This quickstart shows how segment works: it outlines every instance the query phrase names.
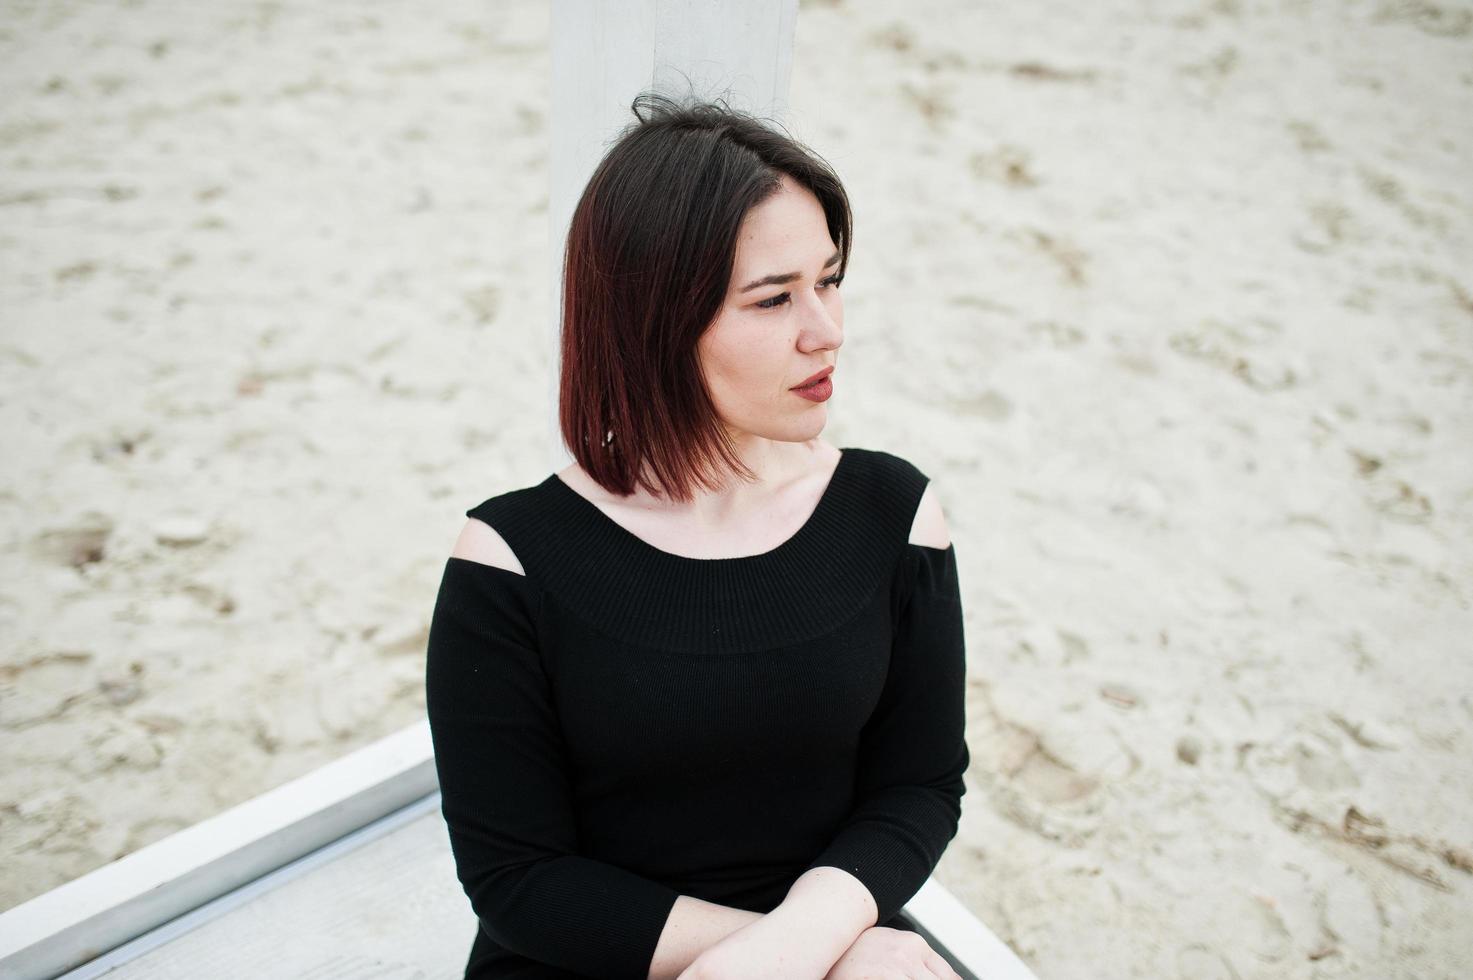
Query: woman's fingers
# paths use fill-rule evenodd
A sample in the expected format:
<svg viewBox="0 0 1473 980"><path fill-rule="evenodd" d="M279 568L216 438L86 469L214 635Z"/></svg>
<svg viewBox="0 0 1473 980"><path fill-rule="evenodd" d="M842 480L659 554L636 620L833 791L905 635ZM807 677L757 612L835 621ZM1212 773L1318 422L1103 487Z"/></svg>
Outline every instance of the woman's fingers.
<svg viewBox="0 0 1473 980"><path fill-rule="evenodd" d="M940 954L933 951L930 957L925 961L925 965L938 980L963 980L960 976Z"/></svg>

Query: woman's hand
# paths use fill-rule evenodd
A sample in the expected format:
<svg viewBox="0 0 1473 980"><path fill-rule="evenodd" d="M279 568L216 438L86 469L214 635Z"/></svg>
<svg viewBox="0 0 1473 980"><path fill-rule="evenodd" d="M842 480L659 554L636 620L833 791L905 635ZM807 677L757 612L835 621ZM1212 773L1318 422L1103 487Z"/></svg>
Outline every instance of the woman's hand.
<svg viewBox="0 0 1473 980"><path fill-rule="evenodd" d="M824 980L950 980L962 980L941 955L935 952L919 933L876 926L866 929L825 976Z"/></svg>

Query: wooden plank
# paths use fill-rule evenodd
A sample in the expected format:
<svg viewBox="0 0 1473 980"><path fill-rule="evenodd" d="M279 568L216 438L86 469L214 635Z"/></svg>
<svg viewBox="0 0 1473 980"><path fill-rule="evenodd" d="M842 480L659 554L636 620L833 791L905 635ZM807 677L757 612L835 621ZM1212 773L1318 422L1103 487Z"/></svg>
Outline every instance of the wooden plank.
<svg viewBox="0 0 1473 980"><path fill-rule="evenodd" d="M65 980L177 980L282 977L328 980L377 977L460 977L478 925L457 880L436 792L403 812L412 818L363 829L367 838L347 848L333 846L272 874L61 978Z"/></svg>
<svg viewBox="0 0 1473 980"><path fill-rule="evenodd" d="M422 721L205 821L181 831L0 914L0 978L52 976L75 967L335 841L438 790L427 721Z"/></svg>

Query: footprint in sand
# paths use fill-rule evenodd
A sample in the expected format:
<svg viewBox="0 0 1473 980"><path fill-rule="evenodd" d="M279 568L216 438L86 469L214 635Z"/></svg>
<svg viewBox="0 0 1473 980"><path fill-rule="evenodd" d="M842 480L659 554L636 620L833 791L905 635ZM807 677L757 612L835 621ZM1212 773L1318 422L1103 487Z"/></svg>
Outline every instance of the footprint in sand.
<svg viewBox="0 0 1473 980"><path fill-rule="evenodd" d="M1103 800L1099 792L1103 785L1127 779L1140 768L1140 759L1108 729L1094 728L1042 733L1024 725L994 718L997 729L987 741L992 757L977 771L990 781L989 792L998 811L1010 821L1045 838L1072 847L1081 846L1099 827Z"/></svg>
<svg viewBox="0 0 1473 980"><path fill-rule="evenodd" d="M1339 740L1326 733L1296 730L1274 743L1258 747L1247 754L1245 765L1250 779L1263 795L1274 802L1287 805L1294 800L1317 799L1360 785L1359 776L1344 756Z"/></svg>
<svg viewBox="0 0 1473 980"><path fill-rule="evenodd" d="M104 515L92 513L84 516L69 526L45 530L34 537L30 544L30 551L35 558L49 564L78 568L103 560L106 554L106 546L114 527L113 522Z"/></svg>
<svg viewBox="0 0 1473 980"><path fill-rule="evenodd" d="M1029 188L1038 186L1040 180L1031 169L1032 155L1025 146L1004 143L987 152L974 152L968 161L971 173L979 179L999 183L1007 186Z"/></svg>
<svg viewBox="0 0 1473 980"><path fill-rule="evenodd" d="M1260 317L1231 324L1209 319L1197 328L1174 333L1168 339L1168 347L1175 353L1225 371L1253 389L1268 393L1291 389L1310 379L1310 367L1303 358L1291 352L1281 352L1271 349L1283 331L1282 326L1274 321Z"/></svg>
<svg viewBox="0 0 1473 980"><path fill-rule="evenodd" d="M92 666L93 654L87 651L59 651L36 656L18 664L0 665L0 728L19 729L59 717L75 704L91 696L95 689Z"/></svg>
<svg viewBox="0 0 1473 980"><path fill-rule="evenodd" d="M88 739L84 749L66 763L71 770L83 776L94 776L121 770L150 771L157 769L164 759L164 751L161 744L145 726L130 722L122 722L108 725L105 729Z"/></svg>
<svg viewBox="0 0 1473 980"><path fill-rule="evenodd" d="M1372 507L1387 518L1409 524L1423 524L1431 520L1434 510L1431 500L1404 480L1393 475L1380 457L1351 448L1349 452L1354 462L1357 475L1365 480L1367 497Z"/></svg>

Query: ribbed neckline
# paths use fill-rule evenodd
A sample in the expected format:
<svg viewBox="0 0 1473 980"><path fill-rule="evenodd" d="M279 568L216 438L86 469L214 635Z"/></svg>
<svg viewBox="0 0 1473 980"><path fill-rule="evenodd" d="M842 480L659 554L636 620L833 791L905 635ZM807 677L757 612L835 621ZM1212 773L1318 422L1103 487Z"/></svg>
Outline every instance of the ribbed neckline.
<svg viewBox="0 0 1473 980"><path fill-rule="evenodd" d="M843 491L853 454L848 447L839 447L840 456L814 509L798 530L772 549L758 554L723 558L700 558L675 554L656 547L620 524L555 474L550 475L545 482L554 485L553 489L588 519L590 531L595 527L603 529L599 533L604 539L622 544L622 550L632 549L640 554L645 562L668 567L677 574L682 571L695 572L715 570L717 566L732 567L745 563L754 566L781 562L790 553L802 549L812 535L820 532L836 499Z"/></svg>
<svg viewBox="0 0 1473 980"><path fill-rule="evenodd" d="M646 646L701 655L762 650L819 637L849 621L884 583L892 582L925 477L878 450L840 447L840 457L812 513L798 530L768 552L727 558L695 558L664 551L634 534L552 473L537 485L491 498L466 513L484 520L504 536L526 571L527 584L541 590L560 607L603 634ZM553 619L551 629L572 628L572 621Z"/></svg>

